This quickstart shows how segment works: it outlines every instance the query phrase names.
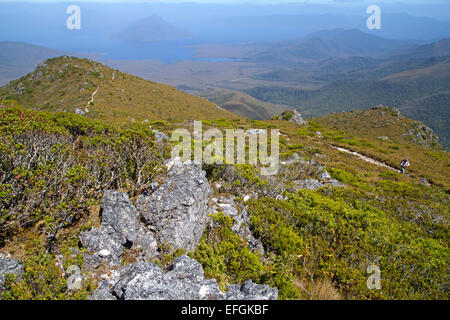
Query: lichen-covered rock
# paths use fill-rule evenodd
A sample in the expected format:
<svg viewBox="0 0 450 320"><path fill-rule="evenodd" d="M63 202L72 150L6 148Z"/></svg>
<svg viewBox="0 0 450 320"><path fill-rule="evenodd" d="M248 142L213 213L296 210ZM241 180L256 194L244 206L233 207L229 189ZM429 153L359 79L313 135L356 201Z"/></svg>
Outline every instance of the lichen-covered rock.
<svg viewBox="0 0 450 320"><path fill-rule="evenodd" d="M10 258L4 257L0 255L0 301L2 292L5 290L5 283L6 275L11 274L13 274L20 278L23 276L24 268L19 262L15 260Z"/></svg>
<svg viewBox="0 0 450 320"><path fill-rule="evenodd" d="M132 242L136 241L137 233L136 231L137 227L138 213L134 205L129 201L129 196L125 193L114 191L105 191L103 195L102 206L102 219L101 226L109 226L115 230L117 234Z"/></svg>
<svg viewBox="0 0 450 320"><path fill-rule="evenodd" d="M86 270L94 270L98 268L101 264L102 262L102 258L99 256L86 253L83 253L83 269Z"/></svg>
<svg viewBox="0 0 450 320"><path fill-rule="evenodd" d="M201 287L200 286L199 295L201 300L224 300L226 297L225 293L223 293L220 289L218 284L217 283L216 279L209 279L204 281Z"/></svg>
<svg viewBox="0 0 450 320"><path fill-rule="evenodd" d="M210 186L206 178L206 173L198 165L182 164L178 162L171 166L168 177L160 187L152 194L148 196L144 195L140 195L137 201L137 205L141 218L150 230L155 233L156 239L159 243L166 244L170 244L173 249L180 248L189 251L194 250L206 226L207 214L206 205L208 198L212 191Z"/></svg>
<svg viewBox="0 0 450 320"><path fill-rule="evenodd" d="M119 280L115 283L112 289L116 296L125 300L185 300L200 299L200 293L204 280L203 269L199 263L185 256L175 259L171 270L165 274L160 267L153 263L138 262L127 266L119 272L118 276Z"/></svg>
<svg viewBox="0 0 450 320"><path fill-rule="evenodd" d="M304 180L299 180L293 181L296 189L302 189L315 190L325 186L325 184L316 179L302 179Z"/></svg>
<svg viewBox="0 0 450 320"><path fill-rule="evenodd" d="M15 93L19 95L21 95L25 93L26 89L25 85L23 83L19 83L15 89Z"/></svg>
<svg viewBox="0 0 450 320"><path fill-rule="evenodd" d="M143 226L139 223L139 216L135 206L131 203L127 194L115 191L105 191L103 196L102 207L102 219L100 228L87 231L81 233L80 238L81 244L92 253L101 258L111 265L119 265L124 248L130 248L133 246L137 248L143 248L147 259L156 255L157 244L152 234ZM88 260L96 260L93 258Z"/></svg>
<svg viewBox="0 0 450 320"><path fill-rule="evenodd" d="M104 281L102 281L99 285L99 287L90 294L89 299L90 300L102 300L100 301L107 300L117 300L117 299L110 291L106 282Z"/></svg>
<svg viewBox="0 0 450 320"><path fill-rule="evenodd" d="M136 239L133 244L133 248L142 249L144 253L146 260L150 260L150 259L158 254L157 249L158 251L158 244L154 237L154 234L145 226L139 222L137 230L137 235Z"/></svg>
<svg viewBox="0 0 450 320"><path fill-rule="evenodd" d="M111 290L118 299L125 300L145 300L174 299L168 291L171 289L164 286L164 275L161 269L155 263L137 262L127 266L119 271L119 275L115 278L117 279Z"/></svg>
<svg viewBox="0 0 450 320"><path fill-rule="evenodd" d="M306 125L307 123L303 118L299 112L295 110L293 110L293 115L290 121L294 122L300 125Z"/></svg>
<svg viewBox="0 0 450 320"><path fill-rule="evenodd" d="M321 171L319 175L319 178L323 180L330 180L332 178L330 174L329 175L328 171L324 170L325 171Z"/></svg>
<svg viewBox="0 0 450 320"><path fill-rule="evenodd" d="M182 256L175 259L173 264L169 271L165 273L160 267L153 263L143 262L137 262L126 266L117 272L108 283L103 281L90 297L91 300L105 300L113 297L123 300L210 300L235 299L244 300L277 299L278 294L277 290L264 285L259 285L255 284L251 281L247 281L243 286L235 286L231 285L231 291L226 293L221 291L215 279L204 280L204 272L202 266L196 261L186 256Z"/></svg>
<svg viewBox="0 0 450 320"><path fill-rule="evenodd" d="M433 146L433 145L437 145L439 144L439 140L437 136L436 136L431 128L423 124L419 123L412 129L408 130L408 131L407 135L411 136L413 141L418 144L423 145L427 148L429 148Z"/></svg>
<svg viewBox="0 0 450 320"><path fill-rule="evenodd" d="M123 237L117 234L115 230L109 226L102 226L101 228L83 232L80 235L80 240L83 246L93 253L106 259L107 262L112 265L120 265L120 258L123 252L123 246L126 242L126 238ZM103 251L104 252L108 251L110 254L99 254Z"/></svg>
<svg viewBox="0 0 450 320"><path fill-rule="evenodd" d="M226 294L226 299L229 300L278 300L278 289L272 288L267 285L260 285L256 284L251 280L247 280L242 286L236 285L232 285L228 286L228 290Z"/></svg>
<svg viewBox="0 0 450 320"><path fill-rule="evenodd" d="M336 187L343 187L344 185L337 180L335 179L330 179L329 182L330 185Z"/></svg>
<svg viewBox="0 0 450 320"><path fill-rule="evenodd" d="M85 114L86 116L86 112L80 109L81 108L76 108L75 111L76 114L84 116Z"/></svg>
<svg viewBox="0 0 450 320"><path fill-rule="evenodd" d="M153 129L152 131L153 131L155 138L157 142L161 142L165 140L169 141L169 137L165 134L159 131Z"/></svg>
<svg viewBox="0 0 450 320"><path fill-rule="evenodd" d="M100 227L80 233L80 241L91 253L84 253L85 261L84 270L92 271L100 266L105 261L110 265L120 266L117 270L111 269L100 277L102 281L98 289L91 294L90 299L95 300L121 299L126 300L172 300L227 299L226 293L222 292L214 279L205 280L202 266L196 261L186 256L176 258L168 272L164 272L157 264L145 262L158 254L158 244L171 244L173 249L180 248L190 251L194 250L206 226L208 211L207 201L212 191L205 174L199 166L184 164L178 161L171 164L168 176L164 182L151 193L141 195L137 200L138 210L133 205L126 194L113 191L105 191L102 204L102 219ZM233 231L246 238L253 249L263 249L262 244L256 240L248 229L249 217L245 210L238 210L233 200L221 197L217 204L223 212L236 220ZM265 298L264 293L266 289L247 285L244 292L240 285L232 297L238 295L248 299ZM125 249L143 249L145 258L139 255L137 261L121 268L121 259Z"/></svg>

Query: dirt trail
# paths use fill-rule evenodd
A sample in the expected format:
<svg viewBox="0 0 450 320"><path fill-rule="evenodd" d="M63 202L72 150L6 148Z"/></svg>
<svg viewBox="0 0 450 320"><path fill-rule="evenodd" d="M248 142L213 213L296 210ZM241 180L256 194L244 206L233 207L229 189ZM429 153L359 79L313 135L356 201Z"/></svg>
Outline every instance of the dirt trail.
<svg viewBox="0 0 450 320"><path fill-rule="evenodd" d="M89 106L94 103L94 98L97 93L99 89L99 87L97 87L97 88L93 93L91 97L91 99L88 103L88 107Z"/></svg>
<svg viewBox="0 0 450 320"><path fill-rule="evenodd" d="M354 155L365 161L370 163L373 164L387 168L396 172L401 173L401 171L388 165L384 163L371 158L358 153L341 147L333 146L331 147L338 150L340 150L339 151Z"/></svg>

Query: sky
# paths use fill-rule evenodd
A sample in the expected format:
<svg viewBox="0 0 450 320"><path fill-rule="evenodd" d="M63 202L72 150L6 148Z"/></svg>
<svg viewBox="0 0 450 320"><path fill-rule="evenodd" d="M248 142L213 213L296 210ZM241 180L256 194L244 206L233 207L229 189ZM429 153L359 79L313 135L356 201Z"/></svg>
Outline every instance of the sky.
<svg viewBox="0 0 450 320"><path fill-rule="evenodd" d="M379 3L392 4L404 3L411 4L444 4L448 3L448 0L382 0L383 1L375 0L133 0L129 1L121 0L76 0L72 1L68 0L0 0L0 2L31 2L40 3L63 2L102 2L106 3L117 2L133 2L168 3L192 2L199 3L230 3L237 4L235 3L274 4L293 3L316 4L326 3L327 4L375 4Z"/></svg>

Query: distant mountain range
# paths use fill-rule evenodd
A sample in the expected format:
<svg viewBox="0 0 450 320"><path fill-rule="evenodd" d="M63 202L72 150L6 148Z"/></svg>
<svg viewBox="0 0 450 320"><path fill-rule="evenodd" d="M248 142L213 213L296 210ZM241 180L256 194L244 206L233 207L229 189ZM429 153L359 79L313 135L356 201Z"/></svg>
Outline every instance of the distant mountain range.
<svg viewBox="0 0 450 320"><path fill-rule="evenodd" d="M260 62L291 64L301 63L322 60L332 58L339 58L355 56L360 56L373 57L406 47L413 46L412 42L388 39L373 35L368 34L356 29L348 30L340 29L334 30L325 30L318 32L312 34L303 39L278 43L273 44L266 50L249 59Z"/></svg>
<svg viewBox="0 0 450 320"><path fill-rule="evenodd" d="M381 39L377 39L381 49L378 56L364 56L365 51L360 51L361 56L334 57L298 66L294 59L288 59L296 55L285 54L285 65L268 73L256 75L255 78L279 83L285 81L287 86L266 86L247 89L247 93L260 100L273 103L291 105L307 116L318 116L336 112L370 108L381 104L399 107L405 115L424 122L436 130L444 146L450 147L450 106L449 102L450 80L450 39L444 39L434 43L406 48L399 43L391 45ZM365 44L364 39L347 42L344 36L341 41L332 41L328 49L335 55L349 53L352 49L342 43ZM315 89L292 88L292 85L307 79L325 83ZM281 55L280 51L290 52L294 45L274 49L274 55ZM359 32L352 31L343 33L349 37L357 36ZM309 40L297 43L301 49ZM330 34L335 34L334 30L319 40L323 41ZM321 48L316 50L318 57L320 52L327 53ZM366 40L374 36L367 35Z"/></svg>
<svg viewBox="0 0 450 320"><path fill-rule="evenodd" d="M439 20L427 17L414 16L403 13L392 13L384 12L382 15L382 30L368 30L366 26L366 19L362 14L364 9L361 9L361 15L337 14L325 13L317 14L300 14L296 13L286 14L258 15L245 15L227 18L223 24L228 26L230 30L224 31L212 25L212 29L225 34L236 33L241 29L241 34L234 37L241 37L241 41L271 41L284 40L302 37L326 29L358 29L371 34L386 38L395 39L429 41L435 41L442 38L450 36L450 21Z"/></svg>

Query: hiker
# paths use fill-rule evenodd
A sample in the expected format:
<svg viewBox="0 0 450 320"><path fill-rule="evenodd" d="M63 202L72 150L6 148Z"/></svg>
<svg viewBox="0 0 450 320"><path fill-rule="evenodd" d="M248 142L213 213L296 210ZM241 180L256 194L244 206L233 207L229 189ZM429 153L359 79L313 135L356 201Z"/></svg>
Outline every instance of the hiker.
<svg viewBox="0 0 450 320"><path fill-rule="evenodd" d="M405 169L410 166L410 164L408 160L409 159L405 159L401 161L400 165L401 169L401 173L403 174L405 173Z"/></svg>

